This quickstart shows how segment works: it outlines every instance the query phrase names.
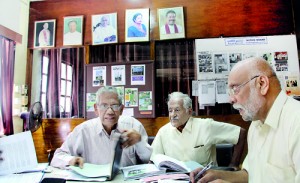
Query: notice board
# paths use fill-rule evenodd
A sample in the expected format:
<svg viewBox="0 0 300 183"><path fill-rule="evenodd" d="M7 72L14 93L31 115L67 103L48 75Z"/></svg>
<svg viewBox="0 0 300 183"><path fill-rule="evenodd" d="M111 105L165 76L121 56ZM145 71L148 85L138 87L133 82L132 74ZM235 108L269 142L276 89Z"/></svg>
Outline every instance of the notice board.
<svg viewBox="0 0 300 183"><path fill-rule="evenodd" d="M113 86L117 88L119 93L123 98L124 109L122 115L132 116L136 118L155 118L155 105L154 86L155 88L154 79L154 63L151 59L147 61L137 61L113 63L108 63L86 64L85 67L85 115L86 119L90 119L96 117L93 106L95 102L96 98L96 94L97 90L103 86Z"/></svg>
<svg viewBox="0 0 300 183"><path fill-rule="evenodd" d="M196 53L195 58L197 65L197 80L204 83L207 82L213 83L210 85L216 85L222 81L227 80L231 69L238 62L250 57L262 57L271 65L280 81L282 89L285 90L288 95L295 96L300 96L299 73L299 62L297 48L296 35L273 35L271 36L236 37L221 38L199 39L195 39ZM211 97L204 96L204 99L210 99ZM224 87L219 88L225 88L225 87L227 81L224 81ZM209 101L206 103L213 103L216 101ZM224 96L228 96L224 90ZM218 83L213 84L214 80ZM217 92L221 93L223 92L219 91Z"/></svg>

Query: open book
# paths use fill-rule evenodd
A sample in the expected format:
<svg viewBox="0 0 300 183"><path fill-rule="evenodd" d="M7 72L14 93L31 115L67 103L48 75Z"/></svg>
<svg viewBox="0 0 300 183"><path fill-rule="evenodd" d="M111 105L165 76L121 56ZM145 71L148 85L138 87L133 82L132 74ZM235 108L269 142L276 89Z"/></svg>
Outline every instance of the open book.
<svg viewBox="0 0 300 183"><path fill-rule="evenodd" d="M68 180L79 180L83 181L85 180L81 180L85 178L91 181L99 181L112 180L118 173L120 169L120 164L122 153L121 140L120 135L119 135L116 142L113 156L112 163L103 165L97 165L88 163L84 163L84 165L82 169L76 166L70 166L69 168L74 172L80 176L76 178L72 178L70 177L66 179ZM80 179L78 178L81 177Z"/></svg>
<svg viewBox="0 0 300 183"><path fill-rule="evenodd" d="M204 166L194 161L187 161L185 162L177 160L174 158L161 154L157 154L152 159L154 164L160 169L164 169L164 168L170 171L180 172L184 173L188 173L192 171L197 168L203 168Z"/></svg>

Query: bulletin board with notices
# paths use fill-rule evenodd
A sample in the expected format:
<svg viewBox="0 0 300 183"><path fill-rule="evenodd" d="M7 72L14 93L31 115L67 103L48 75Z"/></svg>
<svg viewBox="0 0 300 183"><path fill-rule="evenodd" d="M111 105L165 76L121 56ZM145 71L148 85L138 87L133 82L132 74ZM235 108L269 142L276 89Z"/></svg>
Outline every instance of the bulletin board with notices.
<svg viewBox="0 0 300 183"><path fill-rule="evenodd" d="M219 103L229 103L229 98L227 92L228 76L230 71L236 63L250 57L262 57L273 67L280 81L283 90L285 90L288 95L295 96L300 96L299 75L299 62L297 50L296 35L279 35L275 36L242 37L217 38L205 39L195 39L196 53L195 57L197 65L197 80L193 81L193 96L198 96L200 109L206 106L214 106L216 102Z"/></svg>
<svg viewBox="0 0 300 183"><path fill-rule="evenodd" d="M122 115L132 116L138 118L155 118L155 110L154 106L155 102L154 89L154 63L151 59L146 61L138 61L106 63L90 64L85 65L85 92L86 96L85 101L85 118L90 119L96 117L94 110L94 105L96 101L96 94L97 90L103 86L115 86L119 94L122 98L122 103L124 107Z"/></svg>

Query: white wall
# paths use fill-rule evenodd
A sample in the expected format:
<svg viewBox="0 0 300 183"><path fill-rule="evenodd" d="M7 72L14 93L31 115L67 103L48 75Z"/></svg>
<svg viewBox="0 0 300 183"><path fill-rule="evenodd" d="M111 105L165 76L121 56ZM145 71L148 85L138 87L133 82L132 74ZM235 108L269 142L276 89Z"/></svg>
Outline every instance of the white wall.
<svg viewBox="0 0 300 183"><path fill-rule="evenodd" d="M14 82L14 84L20 85L25 84L26 74L27 51L28 32L29 12L29 4L30 6L29 0L0 0L0 24L5 27L14 31L22 35L22 44L17 43L16 47L15 58ZM22 131L23 122L17 115L14 119L14 125L15 133Z"/></svg>

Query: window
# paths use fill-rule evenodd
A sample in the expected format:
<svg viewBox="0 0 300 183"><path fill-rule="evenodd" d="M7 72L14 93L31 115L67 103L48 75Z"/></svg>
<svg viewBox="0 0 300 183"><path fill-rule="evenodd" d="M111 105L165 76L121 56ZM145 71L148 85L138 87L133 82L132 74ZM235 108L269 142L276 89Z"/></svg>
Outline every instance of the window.
<svg viewBox="0 0 300 183"><path fill-rule="evenodd" d="M48 77L48 70L49 62L49 58L45 56L43 56L42 61L42 75L41 92L41 100L42 106L46 106L46 95L47 91Z"/></svg>
<svg viewBox="0 0 300 183"><path fill-rule="evenodd" d="M62 109L61 110L63 116L61 117L66 117L66 114L69 114L71 111L71 103L72 85L72 77L73 71L72 66L65 63L61 63L61 82L60 101L60 105Z"/></svg>
<svg viewBox="0 0 300 183"><path fill-rule="evenodd" d="M60 95L59 106L56 110L60 113L60 117L67 117L71 112L71 104L72 84L72 77L73 71L72 66L63 62L61 63L60 84ZM48 85L49 67L49 58L45 56L43 56L42 65L42 74L41 95L41 102L43 106L47 106L47 100L46 96L47 96Z"/></svg>

